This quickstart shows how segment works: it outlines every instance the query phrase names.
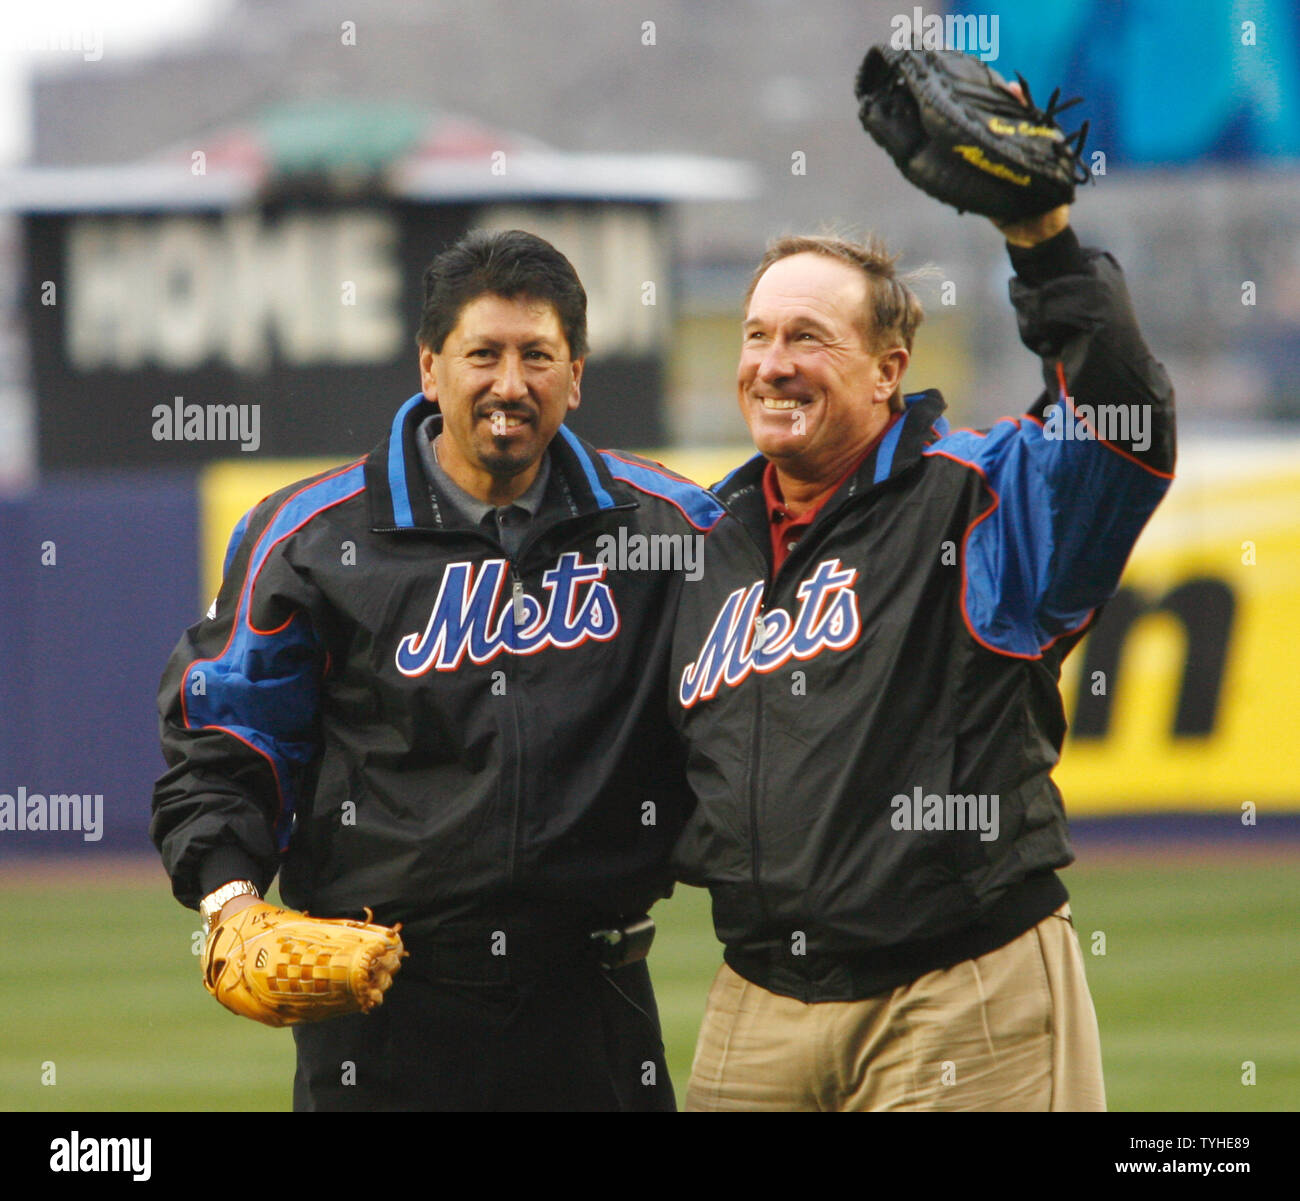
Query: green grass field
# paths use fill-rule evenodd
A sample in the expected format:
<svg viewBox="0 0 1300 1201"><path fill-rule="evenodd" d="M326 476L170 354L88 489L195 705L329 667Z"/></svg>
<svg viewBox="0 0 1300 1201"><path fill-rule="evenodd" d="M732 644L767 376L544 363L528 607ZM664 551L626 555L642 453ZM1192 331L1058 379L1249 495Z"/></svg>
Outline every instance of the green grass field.
<svg viewBox="0 0 1300 1201"><path fill-rule="evenodd" d="M291 1105L292 1035L228 1015L202 990L190 944L198 917L174 904L160 870L156 882L90 880L79 888L25 881L0 890L0 1029L0 1106L8 1110L285 1110ZM1101 1026L1109 1104L1113 1110L1296 1110L1300 1101L1299 979L1295 916L1300 909L1300 863L1296 859L1214 860L1169 854L1102 860L1065 872ZM705 997L721 956L710 927L707 894L685 888L654 911L660 930L651 960L674 1081L682 1098ZM1105 955L1091 954L1096 930L1105 933ZM1255 1064L1256 1084L1242 1084L1244 1061Z"/></svg>

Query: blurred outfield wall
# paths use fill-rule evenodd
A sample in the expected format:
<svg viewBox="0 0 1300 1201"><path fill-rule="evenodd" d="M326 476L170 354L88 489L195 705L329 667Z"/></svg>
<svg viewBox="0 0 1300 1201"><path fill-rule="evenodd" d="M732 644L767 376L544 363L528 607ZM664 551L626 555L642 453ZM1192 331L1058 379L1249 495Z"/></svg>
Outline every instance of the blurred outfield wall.
<svg viewBox="0 0 1300 1201"><path fill-rule="evenodd" d="M1056 776L1073 818L1187 812L1239 816L1244 801L1258 805L1261 835L1269 814L1300 814L1300 756L1293 730L1300 711L1300 643L1293 630L1300 603L1300 445L1294 442L1194 444L1181 450L1177 480L1137 546L1118 594L1095 629L1067 661L1062 685L1072 729ZM163 662L185 627L201 615L216 590L228 534L245 510L284 484L335 464L318 460L220 461L194 473L82 477L45 483L22 498L0 502L0 822L5 826L6 795L103 794L103 836L91 844L81 833L0 828L0 857L97 848L146 851L151 787L163 764L157 747L155 693ZM652 452L669 466L704 483L714 483L747 454L741 447L731 452Z"/></svg>

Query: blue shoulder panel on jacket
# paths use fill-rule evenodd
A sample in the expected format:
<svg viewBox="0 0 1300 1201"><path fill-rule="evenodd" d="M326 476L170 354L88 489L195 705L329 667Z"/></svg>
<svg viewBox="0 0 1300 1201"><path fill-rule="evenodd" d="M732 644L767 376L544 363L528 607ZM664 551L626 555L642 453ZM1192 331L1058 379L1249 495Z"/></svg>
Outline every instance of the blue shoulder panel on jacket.
<svg viewBox="0 0 1300 1201"><path fill-rule="evenodd" d="M276 630L259 630L251 620L252 596L257 577L275 545L321 512L359 492L364 487L364 463L357 463L299 490L284 501L258 539L246 568L230 636L219 656L189 664L182 681L182 704L187 728L222 730L267 759L275 780L280 805L274 831L281 850L286 846L296 805L295 770L310 762L316 751L314 735L319 685L319 646L315 632L302 613L294 613Z"/></svg>
<svg viewBox="0 0 1300 1201"><path fill-rule="evenodd" d="M245 595L250 595L252 582L275 544L325 510L359 492L364 488L364 461L360 461L314 482L294 493L283 502L259 538L254 549L245 583Z"/></svg>
<svg viewBox="0 0 1300 1201"><path fill-rule="evenodd" d="M645 464L628 460L611 451L601 451L601 456L614 477L640 490L665 500L677 507L694 527L703 531L709 531L726 511L714 496L696 484Z"/></svg>
<svg viewBox="0 0 1300 1201"><path fill-rule="evenodd" d="M962 429L939 439L922 453L942 456L966 465L983 478L993 498L970 524L963 539L960 561L965 576L962 591L964 616L972 636L991 649L1015 656L1037 657L1042 653L1034 619L1041 563L1036 562L1031 547L1050 545L1049 499L1045 482L1037 475L1018 438L1017 423L1007 418L984 434Z"/></svg>
<svg viewBox="0 0 1300 1201"><path fill-rule="evenodd" d="M248 510L240 519L234 528L230 537L224 559L222 572L223 578L228 575L239 546L243 539L252 510Z"/></svg>
<svg viewBox="0 0 1300 1201"><path fill-rule="evenodd" d="M993 499L972 521L963 537L963 611L971 634L986 647L1016 657L1037 658L1058 638L1083 626L1098 605L1113 595L1134 543L1168 486L1168 481L1104 444L1081 437L1049 437L1040 423L1029 417L1003 419L985 433L962 429L942 437L922 453L954 459L981 474Z"/></svg>

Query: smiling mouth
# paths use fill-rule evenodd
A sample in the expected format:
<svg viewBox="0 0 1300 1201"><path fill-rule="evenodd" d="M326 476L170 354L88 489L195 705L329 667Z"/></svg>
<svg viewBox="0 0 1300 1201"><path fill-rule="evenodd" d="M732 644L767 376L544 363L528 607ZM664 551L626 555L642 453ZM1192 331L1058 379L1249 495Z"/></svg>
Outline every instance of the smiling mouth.
<svg viewBox="0 0 1300 1201"><path fill-rule="evenodd" d="M531 415L497 409L481 414L480 420L486 420L495 434L503 434L523 427L532 423Z"/></svg>
<svg viewBox="0 0 1300 1201"><path fill-rule="evenodd" d="M768 397L764 396L755 398L761 403L764 408L773 411L787 411L796 409L811 402L805 399L781 397Z"/></svg>

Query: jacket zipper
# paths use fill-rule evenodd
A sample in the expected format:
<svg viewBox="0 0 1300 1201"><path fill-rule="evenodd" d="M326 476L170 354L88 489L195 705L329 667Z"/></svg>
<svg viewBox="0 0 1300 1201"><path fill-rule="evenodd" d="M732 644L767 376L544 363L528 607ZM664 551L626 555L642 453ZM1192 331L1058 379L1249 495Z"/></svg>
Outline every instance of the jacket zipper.
<svg viewBox="0 0 1300 1201"><path fill-rule="evenodd" d="M751 854L751 878L762 923L766 927L769 915L761 881L761 842L759 837L758 798L761 777L760 764L762 737L762 714L761 673L751 673L755 702L748 783ZM764 580L763 598L757 615L754 636L762 639L763 622L775 577L769 577L767 558L745 524L715 492L715 498L740 529L745 541L759 562Z"/></svg>
<svg viewBox="0 0 1300 1201"><path fill-rule="evenodd" d="M526 776L524 761L525 743L523 738L516 666L517 655L508 655L509 668L507 687L513 734L515 742L512 752L515 770L510 802L512 815L510 844L507 859L507 873L508 887L513 890L516 880L519 851L522 841L523 798ZM529 531L513 556L507 555L511 588L510 600L512 620L516 630L521 626L524 586L517 566L527 551L545 535L569 522L577 521L600 514L584 513L560 518L544 527ZM636 504L624 504L603 512L636 509Z"/></svg>
<svg viewBox="0 0 1300 1201"><path fill-rule="evenodd" d="M749 677L753 685L755 704L748 785L751 853L751 874L756 900L764 928L769 923L770 916L761 881L761 845L758 816L760 783L762 778L760 767L763 722L762 687L762 673L755 672ZM766 556L745 523L715 494L717 499L739 527L764 570L765 582L763 597L757 616L755 633L761 644L763 638L764 618L781 575L785 573L795 552L789 552L780 567L768 577ZM800 541L801 545L830 513L822 512ZM835 513L854 503L855 497L850 497L836 506Z"/></svg>
<svg viewBox="0 0 1300 1201"><path fill-rule="evenodd" d="M511 839L507 859L507 887L513 891L516 881L518 850L520 845L523 807L522 798L525 777L523 761L524 751L518 696L518 678L516 674L516 655L508 655L510 669L507 679L507 688L515 746L512 755L515 767L511 801L512 810ZM511 585L511 619L517 634L519 628L524 594L523 584L518 574L516 560L508 557Z"/></svg>
<svg viewBox="0 0 1300 1201"><path fill-rule="evenodd" d="M758 673L754 673L755 714L754 718L749 787L750 807L752 876L756 900L764 928L768 923L769 915L761 881L760 865L761 847L759 836L758 807L758 794L761 777L759 770L760 750L762 738L762 711L761 682ZM762 608L758 620L762 621Z"/></svg>
<svg viewBox="0 0 1300 1201"><path fill-rule="evenodd" d="M507 887L512 890L516 881L520 845L522 840L523 793L527 777L523 760L525 748L521 723L515 655L507 655L507 699L510 710L510 722L502 731L513 737L513 745L507 747L507 753L514 763L513 779L508 782L503 772L500 791L510 789L506 802L511 815L511 833L506 866ZM572 514L557 519L540 528L530 530L514 556L508 555L498 541L481 530L464 527L372 527L372 532L405 535L468 534L497 551L508 562L511 587L510 603L516 626L523 601L524 589L517 564L528 549L544 536L567 524L599 516L603 513L633 510L639 506L627 502L611 509Z"/></svg>

